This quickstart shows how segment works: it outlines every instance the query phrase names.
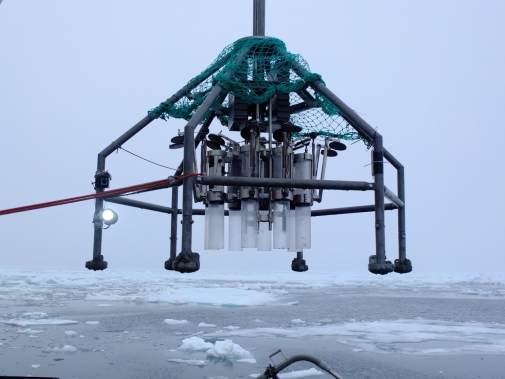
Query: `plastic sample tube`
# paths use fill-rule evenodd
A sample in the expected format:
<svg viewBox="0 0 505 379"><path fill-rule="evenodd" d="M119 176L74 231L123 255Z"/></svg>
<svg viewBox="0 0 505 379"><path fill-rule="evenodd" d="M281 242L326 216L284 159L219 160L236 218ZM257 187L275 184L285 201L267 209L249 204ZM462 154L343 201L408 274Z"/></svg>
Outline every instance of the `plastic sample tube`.
<svg viewBox="0 0 505 379"><path fill-rule="evenodd" d="M284 249L288 248L288 223L290 203L289 200L282 200L278 201L273 201L273 249Z"/></svg>
<svg viewBox="0 0 505 379"><path fill-rule="evenodd" d="M242 200L241 219L242 228L241 229L241 242L242 248L257 248L258 232L258 200L253 200L246 199Z"/></svg>
<svg viewBox="0 0 505 379"><path fill-rule="evenodd" d="M272 234L269 228L269 222L260 222L258 229L258 240L257 245L258 251L272 251ZM263 217L267 216L269 212L261 210L260 213Z"/></svg>
<svg viewBox="0 0 505 379"><path fill-rule="evenodd" d="M208 214L207 214L209 222L208 227L208 241L208 245L207 249L212 250L218 250L224 248L224 204L220 203L209 203L208 208Z"/></svg>
<svg viewBox="0 0 505 379"><path fill-rule="evenodd" d="M228 249L231 251L242 251L241 236L241 210L229 209L229 215L228 219L229 223L229 234Z"/></svg>
<svg viewBox="0 0 505 379"><path fill-rule="evenodd" d="M295 208L295 246L297 251L300 251L304 249L310 249L311 245L311 205L297 205Z"/></svg>

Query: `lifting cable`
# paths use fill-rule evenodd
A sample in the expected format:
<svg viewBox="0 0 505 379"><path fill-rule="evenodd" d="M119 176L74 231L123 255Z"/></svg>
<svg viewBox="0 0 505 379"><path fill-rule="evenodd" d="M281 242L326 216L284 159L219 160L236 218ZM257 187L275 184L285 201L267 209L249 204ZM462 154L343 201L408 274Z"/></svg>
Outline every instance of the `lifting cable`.
<svg viewBox="0 0 505 379"><path fill-rule="evenodd" d="M166 179L130 186L107 191L100 192L92 194L59 200L25 206L2 210L0 210L0 216L15 213L62 205L88 200L111 197L125 194L136 191L150 189L157 187L168 187L170 183L194 176L201 176L204 174L198 173L192 173L194 174L182 175Z"/></svg>

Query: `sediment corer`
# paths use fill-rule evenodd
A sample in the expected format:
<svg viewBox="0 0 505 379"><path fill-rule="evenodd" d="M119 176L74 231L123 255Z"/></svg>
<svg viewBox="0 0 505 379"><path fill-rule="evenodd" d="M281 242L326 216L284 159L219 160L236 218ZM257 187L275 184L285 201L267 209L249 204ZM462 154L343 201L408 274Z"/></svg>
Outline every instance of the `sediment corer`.
<svg viewBox="0 0 505 379"><path fill-rule="evenodd" d="M207 202L205 210L205 231L204 248L210 250L218 250L224 248L224 205L225 195L224 186L210 185L207 191ZM224 176L224 172L226 152L219 150L212 150L207 153L208 169L208 176Z"/></svg>
<svg viewBox="0 0 505 379"><path fill-rule="evenodd" d="M295 247L297 251L310 248L311 246L311 218L312 190L310 189L295 189L293 200L295 207ZM296 179L311 179L313 171L312 168L312 155L307 153L294 154L294 168L293 177Z"/></svg>

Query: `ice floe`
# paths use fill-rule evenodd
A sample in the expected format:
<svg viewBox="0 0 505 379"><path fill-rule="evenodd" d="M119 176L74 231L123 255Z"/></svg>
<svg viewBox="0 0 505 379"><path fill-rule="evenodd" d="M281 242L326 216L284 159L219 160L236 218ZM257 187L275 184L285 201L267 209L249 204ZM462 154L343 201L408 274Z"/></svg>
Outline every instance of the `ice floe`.
<svg viewBox="0 0 505 379"><path fill-rule="evenodd" d="M241 363L256 363L256 361L251 353L229 339L223 340L219 340L214 343L206 341L199 337L193 336L182 340L182 345L177 349L179 350L186 351L205 352L208 359L232 360Z"/></svg>
<svg viewBox="0 0 505 379"><path fill-rule="evenodd" d="M177 325L188 324L189 322L188 320L184 320L168 319L164 319L164 323L170 325Z"/></svg>
<svg viewBox="0 0 505 379"><path fill-rule="evenodd" d="M205 342L202 338L193 336L182 340L182 345L178 348L179 350L188 351L206 351L213 347L214 346L213 344L209 342Z"/></svg>
<svg viewBox="0 0 505 379"><path fill-rule="evenodd" d="M203 366L207 365L209 361L207 360L187 359L167 359L167 361L171 362L184 364L192 366Z"/></svg>
<svg viewBox="0 0 505 379"><path fill-rule="evenodd" d="M200 322L198 325L198 327L216 327L216 325L214 324L209 324L211 323L207 324L209 323Z"/></svg>
<svg viewBox="0 0 505 379"><path fill-rule="evenodd" d="M229 337L233 336L255 338L293 338L298 339L323 338L333 338L339 343L348 345L355 349L383 353L397 353L419 355L423 354L432 355L443 355L475 353L505 354L505 325L492 323L464 322L454 322L435 320L414 319L407 320L359 321L320 325L309 325L301 324L286 328L275 327L229 330L221 330L205 333L204 337Z"/></svg>
<svg viewBox="0 0 505 379"><path fill-rule="evenodd" d="M78 321L49 317L48 313L42 312L28 312L24 313L17 317L8 319L0 319L0 323L8 325L23 327L31 326L50 325L61 325L78 324ZM41 331L37 331L33 333L37 333Z"/></svg>
<svg viewBox="0 0 505 379"><path fill-rule="evenodd" d="M24 329L19 329L16 331L17 333L28 334L32 334L43 333L43 330L41 330L35 329L28 328Z"/></svg>
<svg viewBox="0 0 505 379"><path fill-rule="evenodd" d="M277 301L291 291L300 289L349 288L373 287L375 296L388 296L408 293L409 296L452 297L505 298L505 274L442 274L438 273L429 275L414 272L406 276L390 275L378 278L365 272L308 272L303 274L303 280L292 272L277 273L274 281L271 274L254 272L195 272L192 276L170 281L175 277L169 272L136 271L132 270L108 272L106 276L99 273L65 269L52 270L48 269L36 271L0 268L0 276L3 284L0 290L0 300L31 301L35 302L81 300L96 301L98 306L109 306L116 302L164 302L172 304L196 304L206 306L250 306L267 305ZM296 305L295 300L284 304Z"/></svg>
<svg viewBox="0 0 505 379"><path fill-rule="evenodd" d="M50 353L61 353L72 354L76 352L77 350L77 348L71 345L64 345L61 347L47 347L47 348L43 350L43 352Z"/></svg>
<svg viewBox="0 0 505 379"><path fill-rule="evenodd" d="M292 322L290 323L297 324L305 324L305 321L300 319L294 319L290 321Z"/></svg>

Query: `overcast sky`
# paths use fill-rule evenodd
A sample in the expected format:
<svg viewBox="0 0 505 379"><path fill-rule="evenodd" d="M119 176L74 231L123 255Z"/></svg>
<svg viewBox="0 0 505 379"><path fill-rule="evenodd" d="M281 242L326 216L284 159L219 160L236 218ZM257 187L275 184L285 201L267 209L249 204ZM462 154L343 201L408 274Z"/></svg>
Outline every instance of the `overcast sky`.
<svg viewBox="0 0 505 379"><path fill-rule="evenodd" d="M505 72L505 3L501 1L324 1L266 0L266 35L282 39L290 52L303 55L313 72L321 74L328 87L383 135L385 147L404 164L406 171L407 252L417 273L438 271L505 272ZM145 116L146 112L173 94L189 80L206 68L229 43L252 34L252 0L134 1L4 0L0 6L0 148L2 183L0 190L0 210L91 193L97 153ZM92 201L0 217L1 265L82 267L92 256L94 203ZM169 254L169 216L112 204L119 215L118 223L104 232L103 253L111 270L121 267L161 269ZM367 270L368 258L375 251L373 213L313 218L312 248L304 253L311 270ZM202 270L268 269L289 272L293 253L278 251L264 253L203 251L203 218L197 217L194 227L194 251L201 253ZM185 126L182 121L155 121L123 147L169 167L179 164L183 150L169 151L170 138ZM145 162L120 151L107 159L107 168L113 176L112 189L165 178L174 172ZM372 181L369 165L370 153L359 142L329 162L327 179ZM326 193L320 208L372 204L373 193ZM387 212L387 259L397 258L397 211ZM136 199L170 206L171 190L162 190ZM395 170L386 168L386 185L396 189ZM210 128L216 133L224 128L215 122Z"/></svg>

